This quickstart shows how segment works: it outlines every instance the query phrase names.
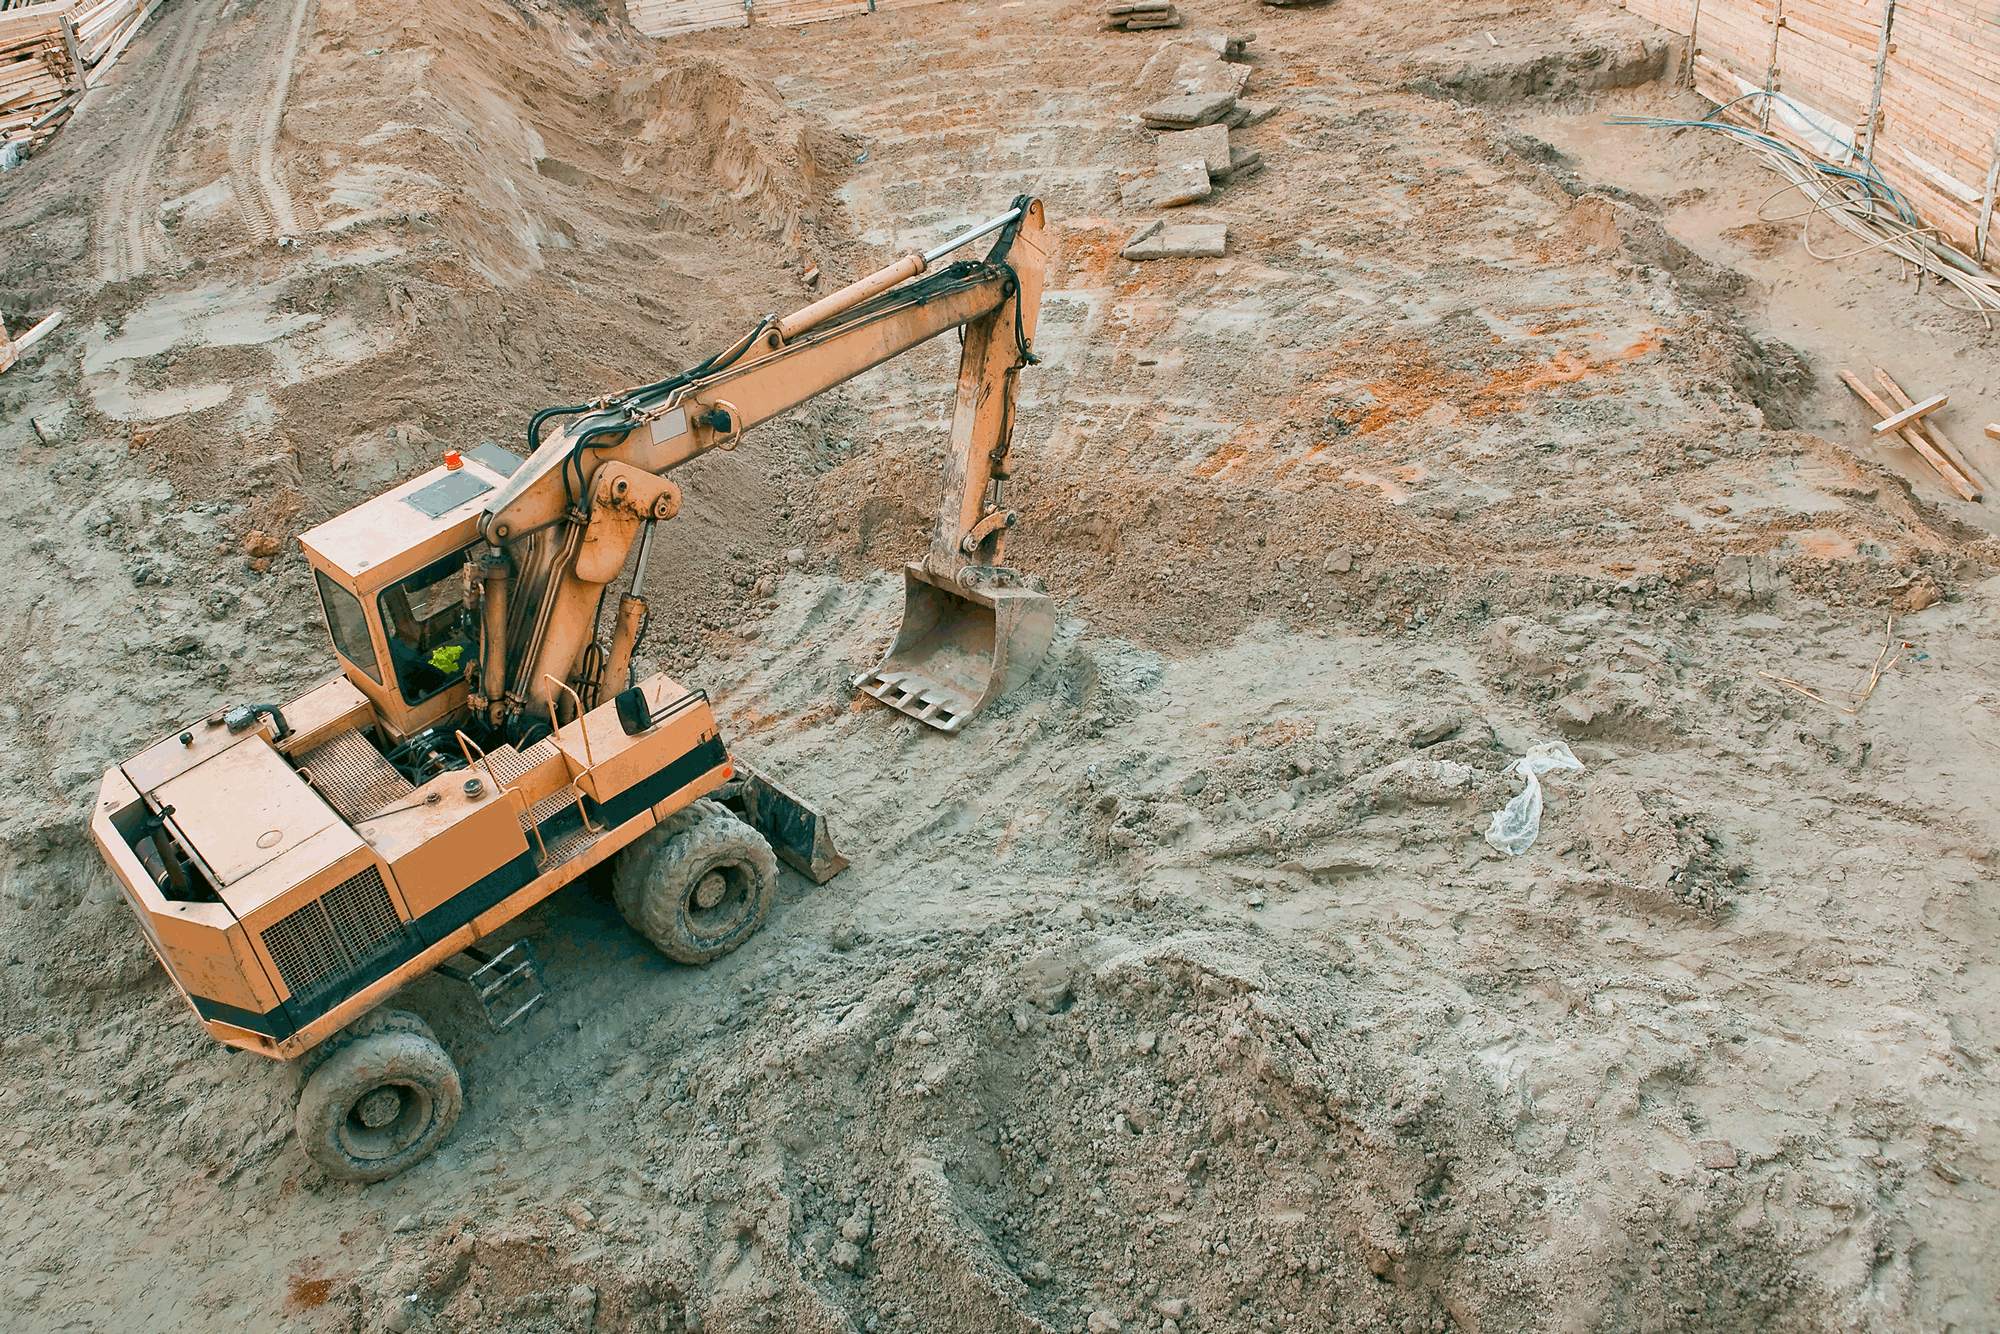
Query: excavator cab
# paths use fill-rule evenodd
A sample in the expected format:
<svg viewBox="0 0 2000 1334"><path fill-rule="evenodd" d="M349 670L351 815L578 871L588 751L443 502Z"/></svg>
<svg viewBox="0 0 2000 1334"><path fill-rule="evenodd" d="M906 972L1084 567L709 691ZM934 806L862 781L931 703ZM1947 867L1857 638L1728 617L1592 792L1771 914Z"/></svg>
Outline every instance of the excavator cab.
<svg viewBox="0 0 2000 1334"><path fill-rule="evenodd" d="M482 499L505 482L507 465L519 459L494 445L462 456L457 467L441 465L304 534L300 541L313 572L332 644L349 681L373 703L384 721L396 734L411 735L462 709L469 700L480 648L480 632L471 594L475 554L485 548L478 529Z"/></svg>

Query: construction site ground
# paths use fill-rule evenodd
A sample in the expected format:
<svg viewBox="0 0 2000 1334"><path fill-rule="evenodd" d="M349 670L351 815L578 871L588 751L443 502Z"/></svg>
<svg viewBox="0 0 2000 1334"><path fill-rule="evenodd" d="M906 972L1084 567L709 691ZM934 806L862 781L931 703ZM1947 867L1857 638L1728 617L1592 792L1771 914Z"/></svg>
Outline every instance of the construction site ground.
<svg viewBox="0 0 2000 1334"><path fill-rule="evenodd" d="M1994 1331L2000 946L2000 564L1994 504L1956 501L1915 455L1877 442L1835 371L1887 367L1996 479L1994 334L1873 254L1815 260L1777 180L1717 134L1607 126L1617 114L1700 117L1659 32L1597 5L1183 2L1180 30L1101 32L1098 7L1047 0L938 4L811 25L642 39L609 14L498 0L171 0L51 147L0 180L0 298L9 320L63 306L66 325L0 378L5 633L1 636L0 1325L12 1330L585 1331ZM711 692L734 748L828 809L852 868L822 888L789 877L762 933L708 968L670 965L624 927L598 879L571 886L514 925L545 961L546 1005L497 1035L455 984L428 978L405 993L463 1070L468 1110L440 1153L381 1185L328 1182L291 1135L296 1071L210 1041L152 957L84 829L102 769L224 703L289 699L332 670L296 533L465 446L519 442L531 411L661 377L813 295L990 215L1024 191L1045 199L1057 247L1017 433L1011 563L1046 578L1065 619L1045 669L954 738L850 693L895 630L902 564L927 542L958 349L950 339L883 367L678 474L688 499L654 556L647 661ZM1127 263L1121 185L1154 161L1137 113L1207 33L1249 32L1250 97L1278 110L1234 137L1265 164L1180 214L1230 227L1225 258ZM1585 767L1550 776L1540 840L1510 859L1480 837L1528 746L1562 739Z"/></svg>

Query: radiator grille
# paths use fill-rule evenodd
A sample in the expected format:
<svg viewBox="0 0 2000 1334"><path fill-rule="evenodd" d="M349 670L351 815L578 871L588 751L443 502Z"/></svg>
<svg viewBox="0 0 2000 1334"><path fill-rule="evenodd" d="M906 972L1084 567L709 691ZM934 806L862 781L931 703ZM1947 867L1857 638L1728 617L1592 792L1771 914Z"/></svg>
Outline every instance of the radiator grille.
<svg viewBox="0 0 2000 1334"><path fill-rule="evenodd" d="M371 866L275 923L262 933L262 940L296 1005L332 997L363 968L406 934L377 867Z"/></svg>

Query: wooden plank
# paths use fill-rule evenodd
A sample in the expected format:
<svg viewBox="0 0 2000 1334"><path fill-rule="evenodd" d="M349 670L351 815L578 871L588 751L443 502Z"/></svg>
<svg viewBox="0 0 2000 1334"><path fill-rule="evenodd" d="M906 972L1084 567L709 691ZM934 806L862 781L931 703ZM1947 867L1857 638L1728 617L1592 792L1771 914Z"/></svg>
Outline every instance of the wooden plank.
<svg viewBox="0 0 2000 1334"><path fill-rule="evenodd" d="M1988 437L1996 440L2000 440L2000 423L1992 423L1985 426L1984 432Z"/></svg>
<svg viewBox="0 0 2000 1334"><path fill-rule="evenodd" d="M11 42L29 35L54 31L56 17L69 11L77 0L46 0L48 2L0 12L0 43Z"/></svg>
<svg viewBox="0 0 2000 1334"><path fill-rule="evenodd" d="M53 331L63 321L63 312L58 308L22 335L19 339L8 339L5 334L4 324L0 322L0 371L4 371L17 361L22 353Z"/></svg>
<svg viewBox="0 0 2000 1334"><path fill-rule="evenodd" d="M628 15L635 28L648 35L658 37L684 32L748 26L749 14L742 0L627 0Z"/></svg>
<svg viewBox="0 0 2000 1334"><path fill-rule="evenodd" d="M1975 491L1983 491L1983 481L1963 455L1936 424L1926 418L1920 422L1918 428L1953 466L1973 487ZM1907 409L1911 406L1909 396L1881 367L1871 367L1872 372L1889 395L1891 402Z"/></svg>
<svg viewBox="0 0 2000 1334"><path fill-rule="evenodd" d="M1951 489L1965 500L1974 501L1980 498L1977 490L1954 470L1946 459L1926 440L1913 431L1900 432L1902 439L1932 466ZM1850 372L1843 369L1839 373L1840 378L1880 417L1891 415L1890 406Z"/></svg>
<svg viewBox="0 0 2000 1334"><path fill-rule="evenodd" d="M1925 415L1946 405L1948 401L1947 395L1939 394L1921 402L1910 405L1886 419L1877 422L1870 433L1877 438L1889 434L1899 432L1907 426L1911 426Z"/></svg>

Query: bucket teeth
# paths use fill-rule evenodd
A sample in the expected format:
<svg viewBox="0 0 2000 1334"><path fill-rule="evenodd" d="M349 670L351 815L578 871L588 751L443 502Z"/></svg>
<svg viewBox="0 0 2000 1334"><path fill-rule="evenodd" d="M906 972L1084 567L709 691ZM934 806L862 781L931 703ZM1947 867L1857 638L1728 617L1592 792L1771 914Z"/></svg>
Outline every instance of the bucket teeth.
<svg viewBox="0 0 2000 1334"><path fill-rule="evenodd" d="M922 678L910 673L884 673L876 669L857 677L854 683L857 689L939 730L953 732L960 730L968 714L963 705L951 698L927 691Z"/></svg>

